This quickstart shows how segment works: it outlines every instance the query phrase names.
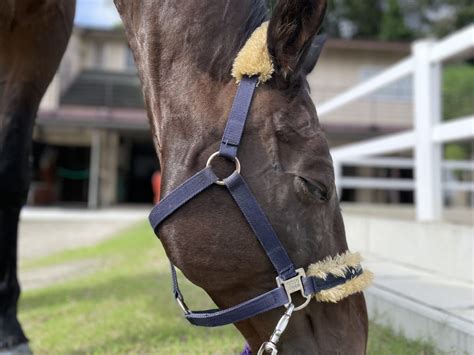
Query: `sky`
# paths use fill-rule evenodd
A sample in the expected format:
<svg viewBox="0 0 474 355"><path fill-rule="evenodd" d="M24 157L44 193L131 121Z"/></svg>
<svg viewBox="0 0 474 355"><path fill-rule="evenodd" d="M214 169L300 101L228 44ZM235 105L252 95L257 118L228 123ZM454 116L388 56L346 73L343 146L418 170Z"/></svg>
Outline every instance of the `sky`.
<svg viewBox="0 0 474 355"><path fill-rule="evenodd" d="M82 27L110 27L115 25L121 21L112 0L77 0L75 24Z"/></svg>

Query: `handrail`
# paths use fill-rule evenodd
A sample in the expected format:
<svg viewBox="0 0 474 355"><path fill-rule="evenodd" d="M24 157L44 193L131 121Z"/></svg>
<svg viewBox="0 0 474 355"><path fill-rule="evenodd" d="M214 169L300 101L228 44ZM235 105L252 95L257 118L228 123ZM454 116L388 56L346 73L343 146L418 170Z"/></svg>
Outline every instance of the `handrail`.
<svg viewBox="0 0 474 355"><path fill-rule="evenodd" d="M413 148L415 144L415 133L412 131L405 131L405 132L393 134L379 138L374 138L361 142L349 144L344 146L331 149L332 158L336 160L343 159L348 157L365 156L396 153L397 152Z"/></svg>
<svg viewBox="0 0 474 355"><path fill-rule="evenodd" d="M470 191L474 184L468 182L452 183L443 187L441 173L443 166L441 145L448 142L464 140L474 137L474 115L442 123L441 96L442 62L454 58L458 58L474 54L474 23L465 28L437 42L432 39L416 41L412 47L412 55L370 79L342 93L319 106L318 113L322 119L330 113L381 88L393 83L409 75L413 75L414 96L414 129L331 149L335 168L336 184L370 185L370 181L350 180L342 176L342 166L346 160L394 153L407 150L414 150L414 167L416 171L413 189L416 193L417 213L418 220L431 221L441 218L442 200L441 190L448 189L458 191ZM390 188L389 181L378 181L373 181L380 187ZM409 187L409 181L395 182L405 190Z"/></svg>
<svg viewBox="0 0 474 355"><path fill-rule="evenodd" d="M468 139L474 136L474 114L473 116L467 117L459 118L433 127L432 136L433 142L438 143L443 143L452 141L456 141Z"/></svg>
<svg viewBox="0 0 474 355"><path fill-rule="evenodd" d="M356 100L374 92L379 89L395 82L413 73L414 67L414 62L412 58L403 60L379 74L347 91L328 101L318 106L318 116L323 119L325 116L338 108Z"/></svg>
<svg viewBox="0 0 474 355"><path fill-rule="evenodd" d="M445 61L460 54L464 54L465 52L470 50L474 50L474 24L472 24L467 27L451 35L440 41L433 47L430 59L432 63L436 63Z"/></svg>
<svg viewBox="0 0 474 355"><path fill-rule="evenodd" d="M388 157L384 157L382 158L348 158L339 160L339 163L343 165L363 167L381 168L410 169L415 168L415 163L414 159L410 158ZM442 162L442 168L446 170L451 170L474 171L474 162L465 160L446 160Z"/></svg>

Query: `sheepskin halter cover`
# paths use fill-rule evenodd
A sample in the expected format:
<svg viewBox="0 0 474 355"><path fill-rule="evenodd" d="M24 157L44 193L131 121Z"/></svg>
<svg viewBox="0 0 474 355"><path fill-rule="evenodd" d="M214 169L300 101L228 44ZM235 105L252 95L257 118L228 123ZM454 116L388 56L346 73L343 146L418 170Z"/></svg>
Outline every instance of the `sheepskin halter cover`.
<svg viewBox="0 0 474 355"><path fill-rule="evenodd" d="M253 77L258 75L259 83L263 83L269 80L274 72L274 67L267 46L267 34L269 22L265 22L255 30L244 46L240 51L234 61L231 74L239 84L244 76Z"/></svg>
<svg viewBox="0 0 474 355"><path fill-rule="evenodd" d="M238 83L246 76L251 77L258 76L259 83L263 83L269 80L274 72L274 67L267 46L267 41L268 21L257 28L248 40L235 59L231 73ZM359 253L353 253L347 252L333 257L329 256L323 260L309 266L306 272L307 276L313 276L325 280L330 276L343 277L350 267L358 267L363 260ZM322 302L329 302L336 303L353 294L362 291L370 285L373 279L373 274L369 271L364 269L363 273L341 285L319 292L314 296L317 301Z"/></svg>
<svg viewBox="0 0 474 355"><path fill-rule="evenodd" d="M323 260L308 266L307 275L312 276L325 280L330 276L342 277L350 267L356 267L361 264L362 258L359 253L355 253L345 252L347 253L333 257L329 256ZM370 285L373 279L373 274L364 268L364 271L358 276L353 279L348 281L341 285L319 292L314 296L317 301L322 302L329 302L336 303L350 295L361 292Z"/></svg>

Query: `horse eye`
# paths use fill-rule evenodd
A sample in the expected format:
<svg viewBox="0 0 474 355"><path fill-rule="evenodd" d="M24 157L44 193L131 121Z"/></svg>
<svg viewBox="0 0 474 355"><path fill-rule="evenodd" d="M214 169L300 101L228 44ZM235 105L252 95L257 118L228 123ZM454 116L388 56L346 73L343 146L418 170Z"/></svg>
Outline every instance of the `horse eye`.
<svg viewBox="0 0 474 355"><path fill-rule="evenodd" d="M298 191L302 193L306 197L311 197L311 199L323 203L329 201L329 190L323 183L315 181L309 180L298 175L295 180L295 185Z"/></svg>

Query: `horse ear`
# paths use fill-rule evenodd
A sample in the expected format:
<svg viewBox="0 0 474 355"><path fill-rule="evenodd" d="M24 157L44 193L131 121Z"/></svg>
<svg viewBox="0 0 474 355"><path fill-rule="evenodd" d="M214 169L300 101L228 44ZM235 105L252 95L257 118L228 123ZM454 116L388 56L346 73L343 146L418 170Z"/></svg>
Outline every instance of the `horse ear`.
<svg viewBox="0 0 474 355"><path fill-rule="evenodd" d="M314 37L317 33L323 21L327 5L327 0L279 0L274 10L269 24L267 41L269 52L273 59L276 73L282 75L285 79L301 70L301 65L304 61L304 54L308 53L308 48L311 44Z"/></svg>
<svg viewBox="0 0 474 355"><path fill-rule="evenodd" d="M318 61L324 46L327 40L328 36L324 34L322 35L315 36L310 45L306 50L306 51L302 56L301 71L306 75L312 72Z"/></svg>

